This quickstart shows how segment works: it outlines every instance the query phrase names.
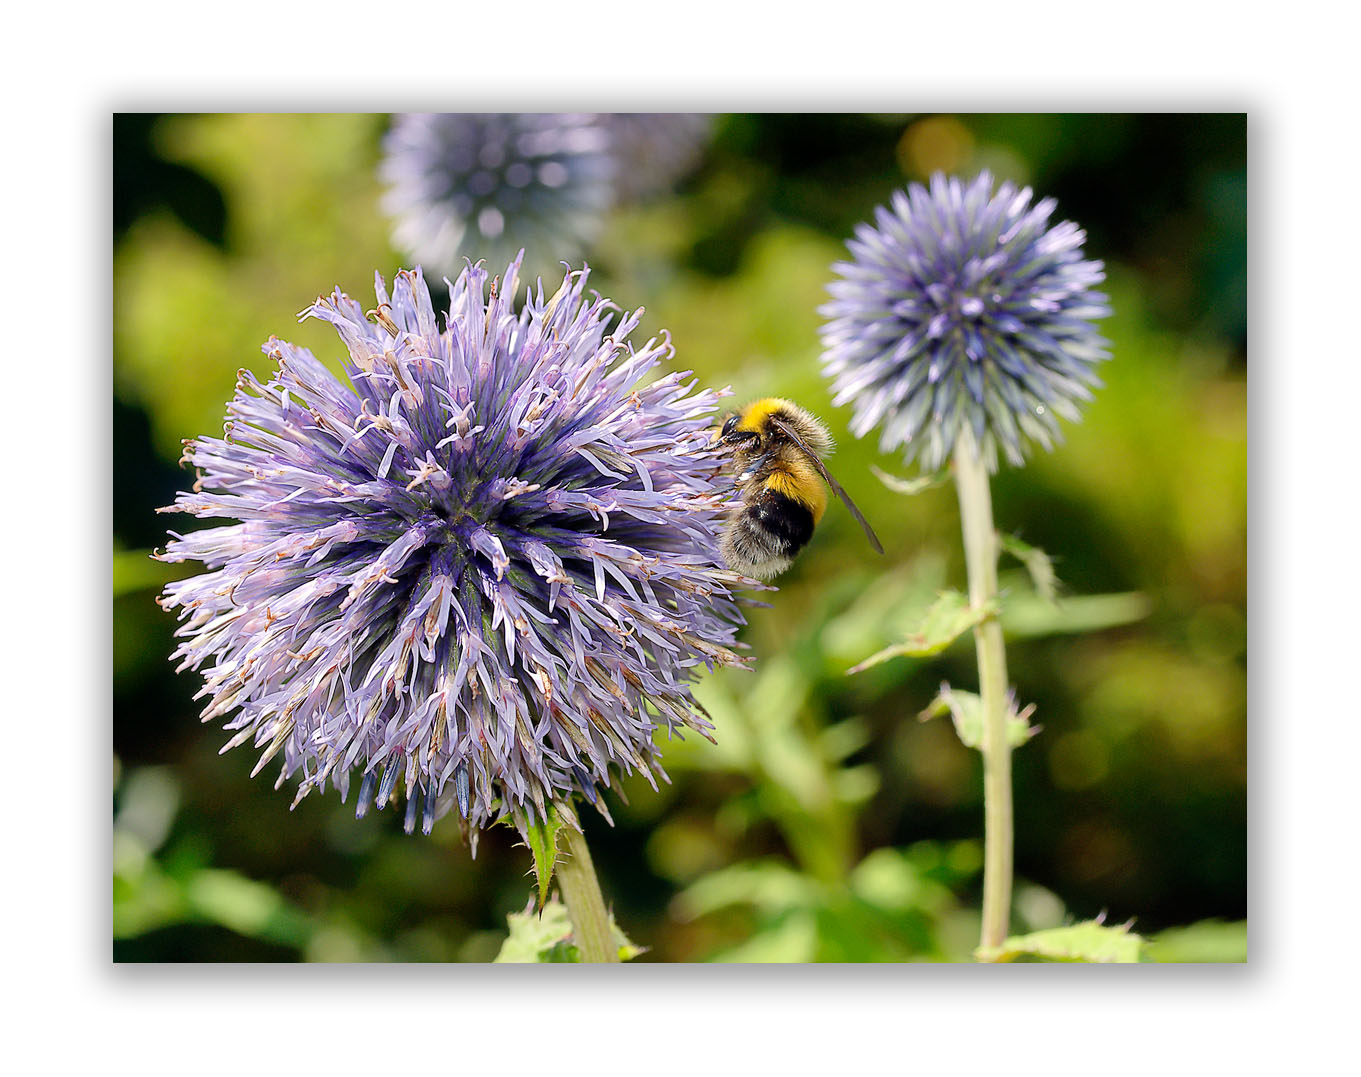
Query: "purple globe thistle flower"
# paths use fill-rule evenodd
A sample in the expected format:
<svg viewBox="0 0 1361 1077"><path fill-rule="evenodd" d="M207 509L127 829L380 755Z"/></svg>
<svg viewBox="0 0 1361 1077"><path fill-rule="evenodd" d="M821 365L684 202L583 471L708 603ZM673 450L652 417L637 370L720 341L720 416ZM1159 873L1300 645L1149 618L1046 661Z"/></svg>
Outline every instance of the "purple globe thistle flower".
<svg viewBox="0 0 1361 1077"><path fill-rule="evenodd" d="M613 199L614 162L609 131L595 114L534 114L412 113L395 116L385 139L380 175L386 186L382 205L394 219L394 243L423 265L453 274L463 256L500 266L523 248L547 258L541 269L577 258L599 231Z"/></svg>
<svg viewBox="0 0 1361 1077"><path fill-rule="evenodd" d="M842 277L827 286L833 299L819 310L829 319L821 331L824 373L833 379L834 404L854 403L851 430L860 438L881 423L880 446L885 453L903 445L907 461L917 457L925 470L935 471L949 459L962 432L968 429L992 469L999 444L1011 464L1022 464L1030 441L1048 448L1060 437L1056 416L1077 421L1079 402L1091 399L1090 387L1101 385L1092 368L1110 355L1091 321L1110 314L1106 296L1091 289L1105 279L1103 263L1082 259L1085 233L1072 222L1048 224L1056 203L1050 198L1031 205L1032 190L1004 182L993 195L993 177L985 170L967 185L936 173L928 190L917 183L893 195L892 209L876 208L877 228L862 224L847 245L854 259L832 267Z"/></svg>
<svg viewBox="0 0 1361 1077"><path fill-rule="evenodd" d="M653 731L710 728L695 712L689 684L699 669L740 663L731 648L741 618L732 590L746 582L722 565L717 538L725 508L709 421L719 396L672 372L644 386L639 380L673 352L668 339L628 344L642 311L626 315L601 297L583 298L588 271L571 272L554 296L531 291L516 314L518 258L499 290L479 264L458 276L442 332L420 271L398 273L390 300L381 277L376 278L377 309L369 314L339 289L302 313L333 324L348 350L342 381L305 350L272 337L263 349L279 366L266 383L242 370L223 436L185 442L199 481L168 510L240 521L173 537L161 559L202 561L210 571L167 587L161 604L180 610L180 668L203 669L204 721L230 715L228 747L249 742L263 751L256 771L281 753L279 783L300 772L297 800L330 782L346 796L353 771L360 777L358 814L403 792L406 829L427 831L454 804L475 844L479 826L556 802L570 821L574 792L594 802L615 771L661 775Z"/></svg>
<svg viewBox="0 0 1361 1077"><path fill-rule="evenodd" d="M656 113L650 114L612 113L601 117L611 135L613 154L616 162L614 183L616 198L621 202L642 201L666 191L696 165L712 130L712 119L709 115L692 113Z"/></svg>

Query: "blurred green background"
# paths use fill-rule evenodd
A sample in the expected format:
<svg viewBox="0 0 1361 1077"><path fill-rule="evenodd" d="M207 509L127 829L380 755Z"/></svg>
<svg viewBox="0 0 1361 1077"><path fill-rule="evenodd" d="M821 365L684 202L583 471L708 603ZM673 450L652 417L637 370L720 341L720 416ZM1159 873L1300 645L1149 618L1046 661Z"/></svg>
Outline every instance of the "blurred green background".
<svg viewBox="0 0 1361 1077"><path fill-rule="evenodd" d="M915 474L845 432L849 409L833 409L819 370L818 309L850 232L898 187L941 169L970 176L980 168L1033 186L1088 231L1087 256L1106 260L1114 316L1102 324L1114 350L1095 401L1061 447L995 479L996 523L1053 556L1064 595L1055 607L1036 596L1021 565L1004 561L1010 678L1043 732L1016 752L1016 932L1104 915L1151 938L1151 960L1242 960L1246 952L1246 127L1243 115L768 115L719 116L701 163L670 196L616 213L588 258L594 286L626 308L647 307L642 335L669 328L679 365L743 398L785 394L826 418L840 442L831 467L878 529L888 557L875 557L849 514L832 508L810 547L745 629L756 672L708 677L696 691L716 720L718 745L695 738L665 746L670 786L629 780L610 802L614 828L587 810L582 816L608 901L647 961L966 961L977 938L982 825L980 763L944 719L917 720L940 686L977 687L969 636L932 659L899 658L848 678L846 669L902 636L941 589L965 585L952 487L904 498L871 473ZM193 521L153 513L193 479L176 466L182 438L219 430L238 367L269 371L258 346L273 333L334 360L341 343L321 322L296 323L296 313L337 284L364 303L376 268L388 277L405 262L391 247L375 176L386 115L119 115L114 117L113 955L121 961L491 960L531 893L528 854L504 826L485 834L474 861L450 825L410 838L390 811L361 820L331 792L288 811L291 793L249 776L252 752L217 753L226 736L197 720L196 676L171 672L173 619L152 602L174 568L149 561L148 551Z"/></svg>

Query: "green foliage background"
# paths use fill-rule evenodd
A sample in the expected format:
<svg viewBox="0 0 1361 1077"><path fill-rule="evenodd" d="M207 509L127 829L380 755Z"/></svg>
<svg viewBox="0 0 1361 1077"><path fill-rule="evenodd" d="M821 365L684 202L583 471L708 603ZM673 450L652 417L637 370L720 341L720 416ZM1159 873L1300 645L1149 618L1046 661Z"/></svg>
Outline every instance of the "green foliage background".
<svg viewBox="0 0 1361 1077"><path fill-rule="evenodd" d="M888 552L878 559L846 512L834 511L743 636L757 657L755 673L711 676L697 691L717 722L717 746L696 738L665 747L669 786L630 781L610 805L614 828L584 808L588 839L620 927L656 961L879 961L967 959L977 938L982 822L979 762L944 719L918 721L941 686L977 687L969 637L931 658L894 658L848 678L848 668L904 637L944 588L964 586L954 494L949 484L906 498L885 488L869 468L907 477L901 463L850 437L819 373L818 309L847 235L898 187L940 168L969 175L981 167L1032 185L1088 230L1088 255L1106 260L1115 315L1103 324L1116 357L1102 368L1106 385L1061 447L995 479L997 525L1051 554L1062 588L1057 606L1038 597L1019 561L1004 581L1010 676L1043 732L1015 752L1018 933L1102 915L1152 938L1151 960L1243 960L1246 947L1246 131L1243 115L777 115L723 115L702 163L673 196L618 213L589 259L593 285L626 308L647 307L643 332L671 331L679 365L737 396L789 395L825 418L840 441L831 467L875 525ZM452 827L408 838L390 812L360 820L333 795L309 798L290 814L291 794L249 777L250 752L216 753L226 737L197 721L196 679L171 673L172 620L151 601L170 571L146 558L182 520L152 513L191 479L176 468L182 438L219 429L238 367L268 371L258 346L273 333L333 358L341 345L322 323L296 324L296 312L336 284L361 299L404 262L390 247L375 171L385 115L140 115L114 117L113 951L117 960L492 960L532 891L528 855L505 827L486 835L473 861Z"/></svg>

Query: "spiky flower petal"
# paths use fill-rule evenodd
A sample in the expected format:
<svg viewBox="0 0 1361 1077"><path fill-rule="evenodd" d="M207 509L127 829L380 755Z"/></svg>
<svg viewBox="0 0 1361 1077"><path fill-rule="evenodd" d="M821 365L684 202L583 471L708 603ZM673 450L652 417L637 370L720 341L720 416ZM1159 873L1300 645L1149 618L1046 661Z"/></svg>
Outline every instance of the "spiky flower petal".
<svg viewBox="0 0 1361 1077"><path fill-rule="evenodd" d="M539 114L411 113L395 116L385 140L380 175L386 186L382 205L394 219L394 242L406 253L429 268L455 274L464 257L501 266L523 247L543 259L542 269L579 258L603 225L604 215L613 201L614 162L609 131L596 114Z"/></svg>
<svg viewBox="0 0 1361 1077"><path fill-rule="evenodd" d="M499 288L478 265L457 277L442 330L420 271L398 273L391 299L380 276L371 317L339 289L302 313L332 324L346 347L343 380L303 349L273 338L263 347L278 369L267 382L242 371L223 437L189 441L186 456L200 477L173 510L238 521L174 537L163 559L203 561L209 572L167 586L162 605L180 610L180 666L203 670L204 720L229 716L230 746L249 742L262 751L259 767L281 755L280 781L299 773L298 799L331 783L346 795L353 771L360 781L358 812L404 793L407 829L428 830L453 803L470 832L509 812L523 816L581 793L592 801L619 771L662 775L653 731L708 728L695 713L689 682L701 668L738 663L730 646L742 620L732 594L742 579L723 567L717 546L725 502L709 432L719 396L676 373L639 381L673 352L667 339L628 344L641 312L619 315L608 299L585 297L586 271L572 272L551 298L533 289L516 311L518 259Z"/></svg>
<svg viewBox="0 0 1361 1077"><path fill-rule="evenodd" d="M876 209L876 227L861 225L847 245L854 260L833 266L841 278L827 286L833 299L820 310L829 319L822 330L824 373L833 380L835 404L853 403L852 431L860 438L879 425L882 451L903 447L906 460L918 459L925 470L935 471L949 459L961 434L968 429L992 467L999 445L1011 463L1020 465L1032 441L1048 449L1059 436L1057 417L1077 421L1080 404L1100 382L1092 368L1110 355L1092 322L1111 313L1105 295L1091 290L1105 279L1103 263L1082 259L1084 232L1071 222L1048 224L1056 204L1052 198L1031 205L1032 191L1004 181L994 194L994 180L986 170L968 183L936 173L928 189L916 183L892 196L892 207Z"/></svg>

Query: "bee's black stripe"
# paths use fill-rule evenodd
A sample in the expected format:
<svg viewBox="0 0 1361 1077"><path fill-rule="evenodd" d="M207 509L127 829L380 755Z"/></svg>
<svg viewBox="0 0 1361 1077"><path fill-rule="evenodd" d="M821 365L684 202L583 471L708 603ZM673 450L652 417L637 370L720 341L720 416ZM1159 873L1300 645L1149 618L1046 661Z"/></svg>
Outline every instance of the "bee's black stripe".
<svg viewBox="0 0 1361 1077"><path fill-rule="evenodd" d="M751 505L749 512L754 521L774 542L780 552L787 556L791 556L803 547L810 539L814 529L814 521L810 510L802 504L777 491L767 489L762 491Z"/></svg>

